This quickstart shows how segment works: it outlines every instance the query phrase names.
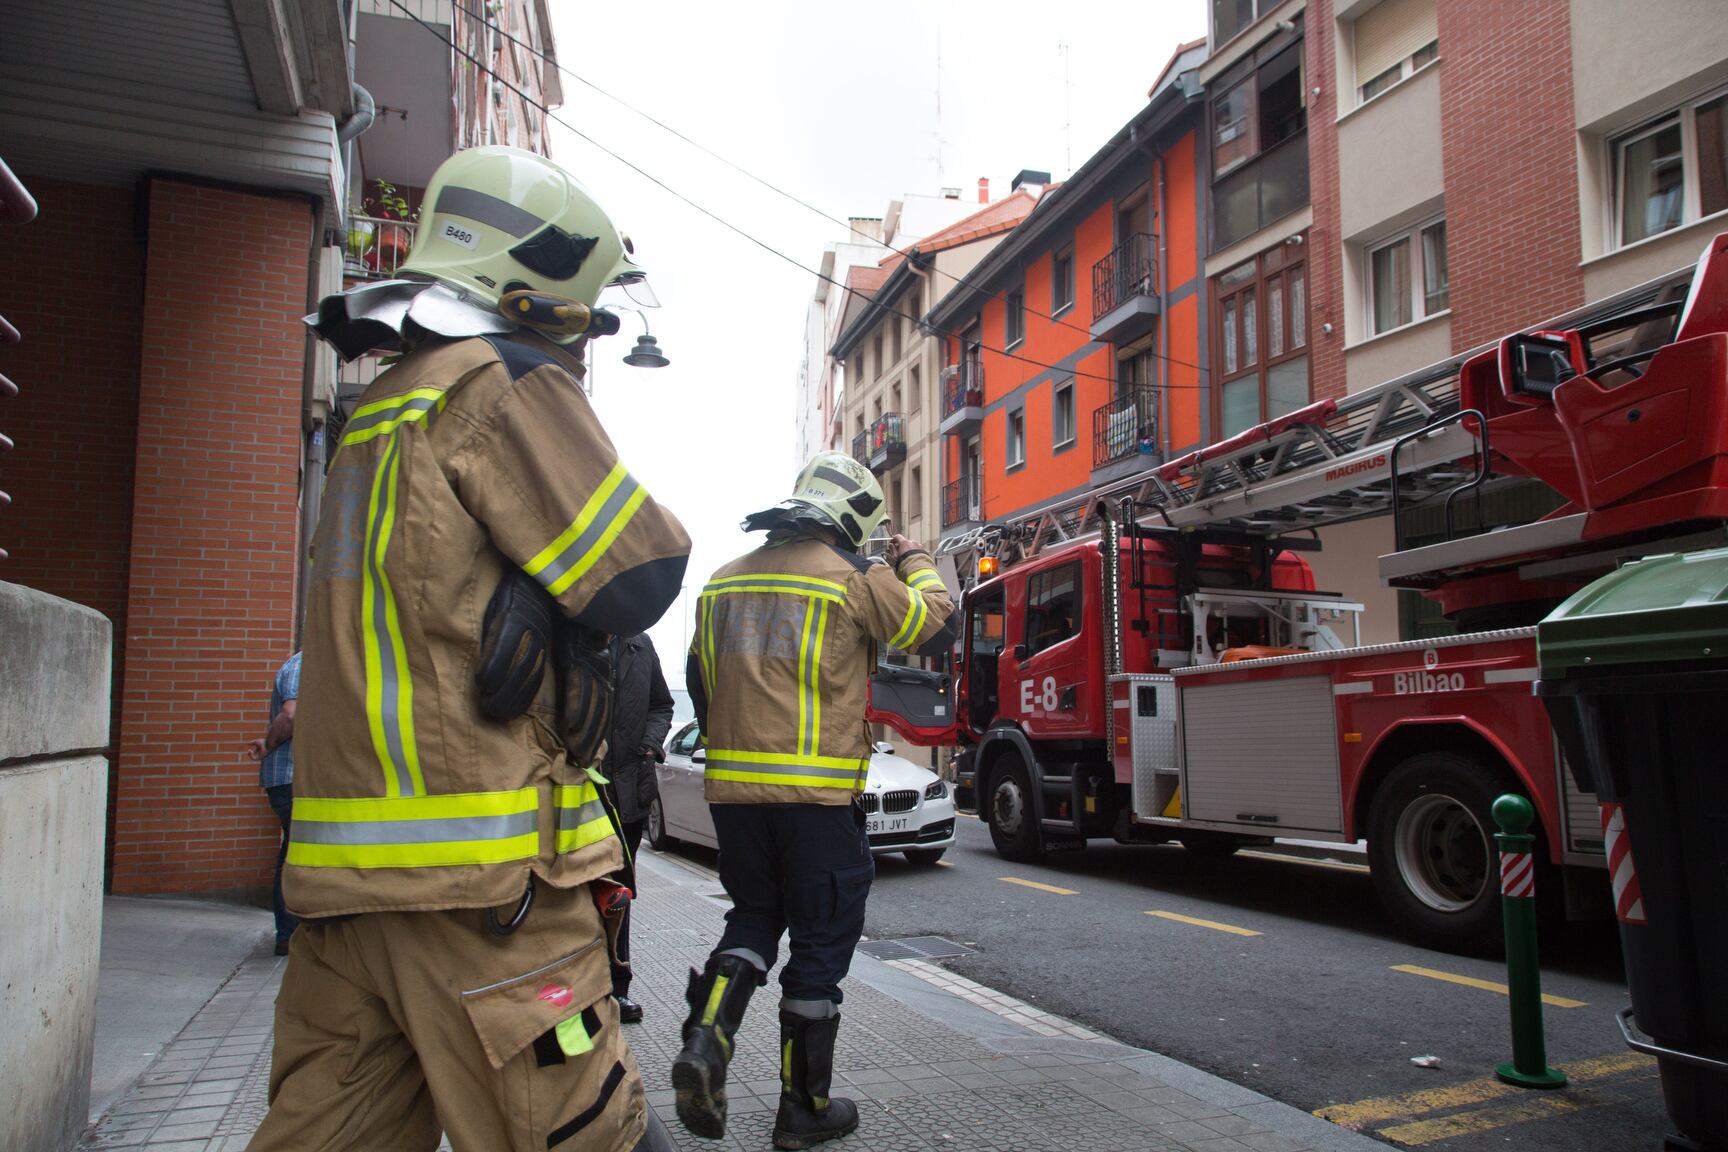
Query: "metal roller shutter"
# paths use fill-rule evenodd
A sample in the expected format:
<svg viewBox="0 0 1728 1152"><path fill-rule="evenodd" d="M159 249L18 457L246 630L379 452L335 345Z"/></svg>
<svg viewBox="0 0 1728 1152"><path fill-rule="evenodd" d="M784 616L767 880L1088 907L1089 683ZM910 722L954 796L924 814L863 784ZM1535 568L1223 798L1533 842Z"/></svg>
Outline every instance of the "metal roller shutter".
<svg viewBox="0 0 1728 1152"><path fill-rule="evenodd" d="M1437 39L1437 20L1435 0L1384 0L1379 5L1360 16L1355 23L1356 82L1358 86L1379 75Z"/></svg>

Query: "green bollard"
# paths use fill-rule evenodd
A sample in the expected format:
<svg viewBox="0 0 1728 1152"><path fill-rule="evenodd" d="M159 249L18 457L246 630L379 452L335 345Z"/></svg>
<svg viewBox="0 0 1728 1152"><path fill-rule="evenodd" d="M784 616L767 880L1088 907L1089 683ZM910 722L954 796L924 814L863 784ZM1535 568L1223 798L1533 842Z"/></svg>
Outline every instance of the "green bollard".
<svg viewBox="0 0 1728 1152"><path fill-rule="evenodd" d="M1501 831L1495 836L1500 850L1501 889L1514 1061L1496 1066L1496 1074L1503 1082L1528 1088L1551 1089L1566 1086L1566 1076L1546 1064L1535 903L1534 836L1526 832L1535 815L1529 800L1511 793L1497 798L1491 812Z"/></svg>

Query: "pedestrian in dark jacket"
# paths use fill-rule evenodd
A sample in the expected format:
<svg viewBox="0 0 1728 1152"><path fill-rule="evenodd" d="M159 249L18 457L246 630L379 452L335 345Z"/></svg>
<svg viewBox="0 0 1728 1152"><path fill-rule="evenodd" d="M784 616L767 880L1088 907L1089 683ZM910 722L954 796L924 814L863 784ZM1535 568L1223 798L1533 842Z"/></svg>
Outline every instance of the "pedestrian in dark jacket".
<svg viewBox="0 0 1728 1152"><path fill-rule="evenodd" d="M650 805L658 793L655 765L664 759L663 745L670 727L674 703L664 679L656 651L646 634L613 639L613 661L615 682L612 731L603 772L610 781L627 847L625 884L639 892L634 864ZM644 1010L628 996L630 983L629 914L627 909L619 933L617 954L622 963L613 969L613 989L622 1022L639 1022Z"/></svg>

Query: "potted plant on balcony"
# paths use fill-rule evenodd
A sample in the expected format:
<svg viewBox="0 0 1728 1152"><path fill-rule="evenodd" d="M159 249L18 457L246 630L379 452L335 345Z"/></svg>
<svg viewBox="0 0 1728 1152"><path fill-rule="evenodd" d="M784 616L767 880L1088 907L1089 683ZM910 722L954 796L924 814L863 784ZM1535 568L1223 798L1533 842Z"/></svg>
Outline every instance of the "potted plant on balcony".
<svg viewBox="0 0 1728 1152"><path fill-rule="evenodd" d="M393 184L380 178L374 181L373 194L370 198L380 221L401 221L404 226L381 223L375 225L375 241L370 247L364 262L374 270L393 274L405 258L412 242L413 230L410 226L418 216L417 210L411 213L406 199Z"/></svg>

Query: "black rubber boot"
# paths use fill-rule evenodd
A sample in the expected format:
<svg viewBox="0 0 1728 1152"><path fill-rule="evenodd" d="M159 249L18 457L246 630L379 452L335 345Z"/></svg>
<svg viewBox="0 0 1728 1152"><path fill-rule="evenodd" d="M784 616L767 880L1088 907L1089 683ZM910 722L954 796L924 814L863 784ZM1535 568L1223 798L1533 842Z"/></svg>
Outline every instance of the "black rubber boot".
<svg viewBox="0 0 1728 1152"><path fill-rule="evenodd" d="M836 1014L825 1019L813 1019L782 1011L780 1015L782 1059L782 1090L772 1139L777 1150L799 1150L849 1134L858 1127L858 1109L851 1099L830 1097L834 1049L840 1017Z"/></svg>
<svg viewBox="0 0 1728 1152"><path fill-rule="evenodd" d="M688 1131L703 1138L718 1139L725 1135L726 1112L725 1075L732 1053L732 1039L762 975L748 960L736 955L711 956L702 974L692 969L686 996L691 1011L682 1028L684 1045L673 1065L671 1077L676 1094L676 1111Z"/></svg>

